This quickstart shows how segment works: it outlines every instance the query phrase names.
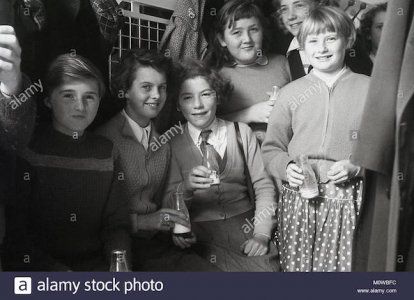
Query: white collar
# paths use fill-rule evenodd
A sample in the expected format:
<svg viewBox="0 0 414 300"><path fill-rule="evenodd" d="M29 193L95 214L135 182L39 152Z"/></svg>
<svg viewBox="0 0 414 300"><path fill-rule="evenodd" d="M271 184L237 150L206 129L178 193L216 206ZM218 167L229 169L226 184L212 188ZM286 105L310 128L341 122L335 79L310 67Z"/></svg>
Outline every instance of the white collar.
<svg viewBox="0 0 414 300"><path fill-rule="evenodd" d="M188 125L188 129L190 136L196 145L199 146L201 142L200 135L201 132L205 130L212 130L212 132L209 137L209 140L214 138L215 135L217 135L218 127L218 120L219 119L215 118L211 125L206 128L202 130L196 127L189 122L187 123Z"/></svg>
<svg viewBox="0 0 414 300"><path fill-rule="evenodd" d="M300 50L300 46L298 41L296 37L294 37L291 42L287 51L287 54L290 54L288 53L294 50Z"/></svg>
<svg viewBox="0 0 414 300"><path fill-rule="evenodd" d="M146 140L149 140L149 137L152 129L151 122L149 122L149 125L145 127L142 127L138 124L131 118L128 115L125 110L122 110L122 114L124 115L130 126L135 136L139 142L141 142L143 138L143 135L146 134L148 139Z"/></svg>

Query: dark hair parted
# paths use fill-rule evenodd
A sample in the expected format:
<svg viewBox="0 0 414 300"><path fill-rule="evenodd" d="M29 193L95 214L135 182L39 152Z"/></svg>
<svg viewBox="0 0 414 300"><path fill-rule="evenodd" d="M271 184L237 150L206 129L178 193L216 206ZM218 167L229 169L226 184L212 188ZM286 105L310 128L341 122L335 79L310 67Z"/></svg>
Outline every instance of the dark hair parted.
<svg viewBox="0 0 414 300"><path fill-rule="evenodd" d="M195 78L200 77L204 78L209 84L211 88L216 92L217 103L224 101L229 98L233 88L229 80L224 79L217 71L209 67L203 62L197 60L191 59L187 59L176 64L176 76L174 82L174 92L173 94L177 107L179 103L179 97L182 85L186 80Z"/></svg>
<svg viewBox="0 0 414 300"><path fill-rule="evenodd" d="M320 6L310 12L309 16L306 18L302 24L297 37L300 47L304 49L305 40L308 35L313 34L317 34L327 32L334 32L343 37L346 41L346 47L347 49L351 48L354 43L356 39L356 30L354 25L352 21L348 15L342 10L334 7Z"/></svg>
<svg viewBox="0 0 414 300"><path fill-rule="evenodd" d="M263 41L262 50L267 50L267 45L269 42L268 24L264 15L260 8L255 4L253 0L232 0L225 3L218 13L214 30L213 40L211 41L212 47L210 55L209 64L210 65L216 68L221 68L226 63L232 63L235 61L226 47L222 47L219 40L224 38L224 32L226 28L232 28L235 22L241 19L246 19L254 17L259 21L263 32Z"/></svg>
<svg viewBox="0 0 414 300"><path fill-rule="evenodd" d="M378 5L371 9L366 13L364 15L362 20L361 21L360 31L365 43L366 49L367 47L368 52L371 52L372 50L371 30L374 20L374 19L379 12L386 12L387 8L387 3L383 3L383 4Z"/></svg>
<svg viewBox="0 0 414 300"><path fill-rule="evenodd" d="M54 89L71 80L83 81L84 80L94 80L97 82L99 90L99 97L102 98L106 90L104 81L101 72L95 67L91 61L79 55L69 54L64 54L57 57L50 65L47 72L45 80L46 92L50 96Z"/></svg>
<svg viewBox="0 0 414 300"><path fill-rule="evenodd" d="M167 81L167 89L168 89L172 67L171 59L154 51L145 49L140 49L136 50L130 50L123 55L120 65L116 67L113 73L111 86L112 92L115 96L119 96L119 94L124 94L130 89L134 81L137 70L142 67L150 67L161 73L165 74ZM123 93L118 92L123 91Z"/></svg>

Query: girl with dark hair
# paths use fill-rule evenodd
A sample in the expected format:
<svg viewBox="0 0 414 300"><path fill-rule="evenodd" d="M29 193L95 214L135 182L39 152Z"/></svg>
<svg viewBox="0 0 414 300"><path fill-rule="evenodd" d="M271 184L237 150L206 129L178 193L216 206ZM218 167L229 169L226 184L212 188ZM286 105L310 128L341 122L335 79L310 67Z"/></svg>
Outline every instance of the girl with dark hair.
<svg viewBox="0 0 414 300"><path fill-rule="evenodd" d="M215 28L215 36L213 41L211 65L219 69L222 76L231 81L234 87L232 95L220 104L218 113L223 119L248 123L256 134L260 141L263 139L270 112L273 107L274 101L269 99L269 95L272 91L274 86L281 87L290 82L290 74L286 58L281 55L274 55L268 56L267 49L266 26L264 17L259 7L251 1L233 0L226 3L219 11Z"/></svg>
<svg viewBox="0 0 414 300"><path fill-rule="evenodd" d="M163 204L167 206L174 192L181 191L188 206L193 236L188 238L177 236L173 237L174 243L181 248L193 247L197 253L224 271L278 271L276 246L270 241L274 222L275 206L275 189L264 168L258 143L251 129L243 123L236 124L216 118L216 111L219 103L223 103L228 96L230 85L215 71L196 61L189 61L182 64L177 71L176 93L177 107L188 121L183 134L175 136L171 142L172 156L168 182L168 189ZM215 166L216 176L215 183L212 179L212 170L201 164L207 156L207 146L215 159L210 166ZM249 187L254 195L249 195ZM247 178L250 173L250 184Z"/></svg>
<svg viewBox="0 0 414 300"><path fill-rule="evenodd" d="M372 62L374 62L376 54L378 49L381 36L382 30L384 24L387 7L386 2L373 8L366 13L363 18L361 22L361 26L360 28L361 34L365 42L365 45L369 53Z"/></svg>

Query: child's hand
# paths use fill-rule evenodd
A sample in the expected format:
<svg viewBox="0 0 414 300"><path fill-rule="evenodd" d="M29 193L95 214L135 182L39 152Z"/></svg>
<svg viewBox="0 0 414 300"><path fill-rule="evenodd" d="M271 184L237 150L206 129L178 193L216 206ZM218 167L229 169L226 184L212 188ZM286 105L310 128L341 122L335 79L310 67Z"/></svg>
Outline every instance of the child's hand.
<svg viewBox="0 0 414 300"><path fill-rule="evenodd" d="M6 25L0 25L0 78L1 86L0 84L1 91L8 94L13 95L18 93L21 86L22 77L20 69L21 57L21 49L14 30L13 27Z"/></svg>
<svg viewBox="0 0 414 300"><path fill-rule="evenodd" d="M184 181L184 188L186 192L192 192L197 189L205 189L210 188L211 184L213 180L209 177L211 173L211 170L203 166L197 166L192 169L189 173L187 177Z"/></svg>
<svg viewBox="0 0 414 300"><path fill-rule="evenodd" d="M361 167L353 165L349 160L340 160L342 161L335 162L331 167L327 174L328 179L332 181L336 184L342 183L347 181L351 179L356 176L359 172Z"/></svg>
<svg viewBox="0 0 414 300"><path fill-rule="evenodd" d="M305 177L301 168L296 165L294 162L288 164L286 171L287 181L288 179L289 184L291 187L295 187L302 186L304 181Z"/></svg>
<svg viewBox="0 0 414 300"><path fill-rule="evenodd" d="M275 101L273 100L265 100L267 101L260 102L255 104L250 107L249 106L248 119L248 123L256 122L261 123L268 123L270 115L274 105Z"/></svg>
<svg viewBox="0 0 414 300"><path fill-rule="evenodd" d="M188 248L192 246L192 245L196 243L196 236L192 233L191 232L192 236L191 238L185 238L181 236L179 236L173 235L172 240L173 238L173 242L176 246L181 248L182 249Z"/></svg>
<svg viewBox="0 0 414 300"><path fill-rule="evenodd" d="M183 212L168 208L163 208L153 213L140 215L135 214L131 214L132 233L140 230L149 230L170 231L174 227L175 223L181 224L186 227L190 227L191 226L190 222L187 217Z"/></svg>
<svg viewBox="0 0 414 300"><path fill-rule="evenodd" d="M250 256L259 256L267 254L267 253L269 249L269 238L265 236L259 235L257 235L252 238L244 242L241 246L241 250L245 255Z"/></svg>

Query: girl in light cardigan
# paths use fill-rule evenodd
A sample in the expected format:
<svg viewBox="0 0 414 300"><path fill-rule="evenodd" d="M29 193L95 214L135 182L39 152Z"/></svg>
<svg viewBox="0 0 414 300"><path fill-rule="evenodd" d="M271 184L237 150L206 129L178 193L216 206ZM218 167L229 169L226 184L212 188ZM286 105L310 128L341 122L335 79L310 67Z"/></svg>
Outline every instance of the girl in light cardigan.
<svg viewBox="0 0 414 300"><path fill-rule="evenodd" d="M368 76L353 73L344 64L345 50L351 46L355 39L355 29L352 22L344 12L337 9L326 7L318 7L311 12L309 18L304 21L298 35L299 42L314 67L310 74L293 82L282 89L271 116L262 151L266 167L274 179L283 181L277 219L279 250L281 254L281 264L284 271L351 271L351 264L353 235L361 203L363 182L361 168L350 163L353 140L359 139L359 127L369 83ZM309 155L318 181L319 195L311 199L303 198L297 188L303 185L305 177L303 171L295 162L296 157L301 154Z"/></svg>
<svg viewBox="0 0 414 300"><path fill-rule="evenodd" d="M189 61L180 65L177 73L177 107L188 121L183 134L175 136L171 142L172 156L168 182L168 189L164 200L166 206L175 190L181 190L188 205L193 234L193 238L173 237L174 243L181 248L193 247L197 253L224 271L278 271L275 246L270 242L273 225L273 219L275 211L275 189L264 168L258 143L252 131L246 124L238 123L247 163L246 167L240 150L239 150L234 123L216 118L217 105L229 91L229 84L216 72L199 62ZM212 145L219 156L219 185L213 185L210 178L211 170L202 165L202 132L209 130L209 135L204 142ZM248 186L244 172L245 167L249 171L256 199L249 199Z"/></svg>

